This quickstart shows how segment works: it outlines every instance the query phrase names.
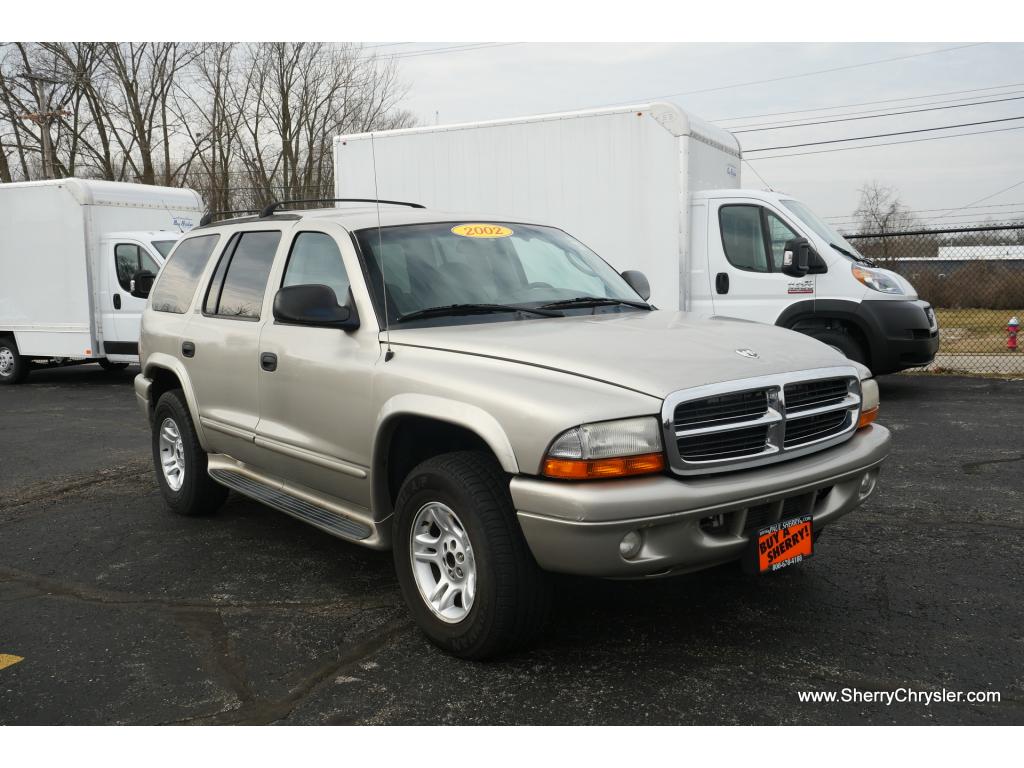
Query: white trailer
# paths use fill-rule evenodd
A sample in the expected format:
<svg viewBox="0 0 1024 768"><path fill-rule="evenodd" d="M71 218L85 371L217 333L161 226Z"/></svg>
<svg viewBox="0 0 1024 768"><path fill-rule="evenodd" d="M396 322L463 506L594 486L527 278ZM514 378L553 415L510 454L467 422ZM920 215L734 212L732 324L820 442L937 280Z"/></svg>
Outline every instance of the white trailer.
<svg viewBox="0 0 1024 768"><path fill-rule="evenodd" d="M193 190L70 178L0 185L0 384L22 381L33 363L96 361L109 368L138 361L139 322L146 300L132 295L131 281L137 272L157 272L179 236L197 224L203 210L201 197Z"/></svg>
<svg viewBox="0 0 1024 768"><path fill-rule="evenodd" d="M336 136L334 148L336 197L407 200L442 210L489 210L509 220L547 221L564 228L620 270L640 269L648 276L655 305L777 324L815 336L882 374L932 361L939 343L934 314L906 280L892 272L875 268L847 241L791 195L740 188L741 150L734 135L666 103L645 104L472 123Z"/></svg>

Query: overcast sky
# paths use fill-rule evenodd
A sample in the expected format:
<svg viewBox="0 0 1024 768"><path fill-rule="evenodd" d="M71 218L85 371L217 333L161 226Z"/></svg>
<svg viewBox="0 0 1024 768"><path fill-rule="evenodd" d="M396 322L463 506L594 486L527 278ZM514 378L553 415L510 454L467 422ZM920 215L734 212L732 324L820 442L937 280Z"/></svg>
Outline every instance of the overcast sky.
<svg viewBox="0 0 1024 768"><path fill-rule="evenodd" d="M861 184L873 179L898 188L906 205L921 212L922 221L944 213L924 209L956 209L1024 180L1024 120L872 140L904 141L961 132L1022 128L965 137L757 161L756 147L769 147L1024 116L1024 88L1024 44L961 44L951 42L928 44L504 44L461 50L436 51L466 43L376 44L373 53L394 54L409 91L404 105L424 124L463 122L666 98L700 116L730 128L779 120L819 120L855 112L884 112L1001 98L1013 101L739 135L746 158L772 187L801 197L823 216L851 218ZM982 202L1003 206L958 210L943 223L969 223L990 213L1012 213L1024 219L1023 185ZM872 142L862 141L759 153L768 155L853 146ZM741 175L744 186L764 187L746 164ZM753 119L726 119L811 109L820 110ZM845 69L800 77L790 76L838 68ZM899 57L908 58L863 66L856 65ZM891 103L846 106L894 99ZM958 49L927 55L918 54L949 48ZM985 88L971 93L935 95Z"/></svg>

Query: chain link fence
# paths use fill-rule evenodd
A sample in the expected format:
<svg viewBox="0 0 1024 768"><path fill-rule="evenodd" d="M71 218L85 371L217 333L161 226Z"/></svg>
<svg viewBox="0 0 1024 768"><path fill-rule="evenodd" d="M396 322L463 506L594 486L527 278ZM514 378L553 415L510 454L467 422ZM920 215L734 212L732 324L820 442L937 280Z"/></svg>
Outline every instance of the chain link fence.
<svg viewBox="0 0 1024 768"><path fill-rule="evenodd" d="M881 267L897 272L911 282L920 296L935 308L940 330L939 354L928 370L939 372L978 374L1024 375L1024 334L1017 349L1015 321L1024 320L1024 223L963 229L929 230L846 235L859 251Z"/></svg>

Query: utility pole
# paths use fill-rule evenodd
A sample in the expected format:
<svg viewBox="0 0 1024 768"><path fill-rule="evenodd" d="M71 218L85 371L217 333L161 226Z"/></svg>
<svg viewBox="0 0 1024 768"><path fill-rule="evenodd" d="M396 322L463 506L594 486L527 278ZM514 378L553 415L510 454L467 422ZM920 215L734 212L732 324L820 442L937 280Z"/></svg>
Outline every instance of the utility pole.
<svg viewBox="0 0 1024 768"><path fill-rule="evenodd" d="M26 71L21 76L32 83L36 97L38 112L21 115L22 119L30 120L40 126L41 130L42 157L43 175L45 179L55 178L56 172L50 130L51 123L71 113L50 110L49 95L44 84L57 85L60 81L31 73Z"/></svg>

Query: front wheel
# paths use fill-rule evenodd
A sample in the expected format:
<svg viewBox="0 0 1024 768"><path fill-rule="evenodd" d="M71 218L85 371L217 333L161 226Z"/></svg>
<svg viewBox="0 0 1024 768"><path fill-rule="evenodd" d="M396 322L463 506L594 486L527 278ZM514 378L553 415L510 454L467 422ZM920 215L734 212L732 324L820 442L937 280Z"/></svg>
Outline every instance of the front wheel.
<svg viewBox="0 0 1024 768"><path fill-rule="evenodd" d="M11 338L0 338L0 384L18 384L26 378L30 370L29 361L20 355L16 343Z"/></svg>
<svg viewBox="0 0 1024 768"><path fill-rule="evenodd" d="M161 396L154 411L152 431L152 447L158 483L167 506L176 513L188 516L209 514L217 510L227 497L228 490L211 479L207 473L207 455L200 444L182 390L171 390Z"/></svg>
<svg viewBox="0 0 1024 768"><path fill-rule="evenodd" d="M814 338L833 347L849 359L868 366L868 355L862 343L857 337L843 329L822 329L810 333Z"/></svg>
<svg viewBox="0 0 1024 768"><path fill-rule="evenodd" d="M505 475L492 457L482 453L465 451L439 455L418 465L404 482L397 499L394 534L394 561L403 596L419 626L436 645L461 658L480 660L528 645L542 631L550 606L549 578L536 564L518 526Z"/></svg>
<svg viewBox="0 0 1024 768"><path fill-rule="evenodd" d="M130 365L126 362L112 362L105 358L99 360L98 363L104 371L119 371L124 370Z"/></svg>

